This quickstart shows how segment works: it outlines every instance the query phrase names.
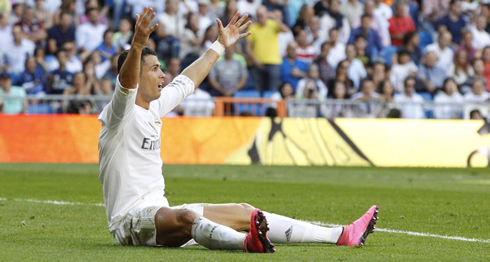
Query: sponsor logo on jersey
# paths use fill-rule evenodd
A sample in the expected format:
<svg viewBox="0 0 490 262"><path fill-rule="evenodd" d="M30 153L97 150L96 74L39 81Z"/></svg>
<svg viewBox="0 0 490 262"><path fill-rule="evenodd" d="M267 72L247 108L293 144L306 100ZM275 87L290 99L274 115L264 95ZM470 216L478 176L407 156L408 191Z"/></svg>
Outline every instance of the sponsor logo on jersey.
<svg viewBox="0 0 490 262"><path fill-rule="evenodd" d="M141 148L147 150L159 150L161 145L160 138L158 137L153 137L151 138L143 138L142 144Z"/></svg>

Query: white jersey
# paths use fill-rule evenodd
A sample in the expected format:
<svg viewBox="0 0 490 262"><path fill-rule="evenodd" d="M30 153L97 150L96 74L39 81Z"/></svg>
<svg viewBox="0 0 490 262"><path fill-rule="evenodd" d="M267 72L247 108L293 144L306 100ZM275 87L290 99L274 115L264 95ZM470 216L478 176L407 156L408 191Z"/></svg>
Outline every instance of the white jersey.
<svg viewBox="0 0 490 262"><path fill-rule="evenodd" d="M169 112L183 100L194 91L194 83L186 76L180 75L161 91L160 98L150 103L150 108L147 110L135 104L137 89L127 89L121 86L118 75L116 86L112 100L103 110L98 119L102 124L99 139L99 165L100 173L99 178L102 184L104 200L109 227L111 232L115 230L126 213L134 208L150 205L161 206L169 206L164 194L165 183L162 173L162 160L160 156L160 138L162 122L161 118Z"/></svg>

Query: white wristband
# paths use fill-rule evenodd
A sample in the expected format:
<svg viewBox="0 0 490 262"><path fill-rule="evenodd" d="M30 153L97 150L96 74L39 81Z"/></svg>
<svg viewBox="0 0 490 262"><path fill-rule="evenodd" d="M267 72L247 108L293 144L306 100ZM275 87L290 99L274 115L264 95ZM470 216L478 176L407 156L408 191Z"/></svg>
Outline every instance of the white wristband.
<svg viewBox="0 0 490 262"><path fill-rule="evenodd" d="M223 45L217 40L211 45L210 49L214 50L216 52L220 55L225 51L225 49L224 45Z"/></svg>

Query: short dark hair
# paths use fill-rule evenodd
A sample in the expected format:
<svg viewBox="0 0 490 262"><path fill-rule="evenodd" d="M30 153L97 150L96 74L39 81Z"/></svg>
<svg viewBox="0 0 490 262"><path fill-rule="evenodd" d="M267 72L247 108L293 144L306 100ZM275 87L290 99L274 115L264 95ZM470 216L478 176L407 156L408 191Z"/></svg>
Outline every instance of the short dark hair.
<svg viewBox="0 0 490 262"><path fill-rule="evenodd" d="M412 76L409 76L405 78L403 84L404 82L404 87L407 86L407 83L409 80L413 80L415 83L415 85L417 81L416 77Z"/></svg>
<svg viewBox="0 0 490 262"><path fill-rule="evenodd" d="M157 53L153 50L148 47L144 46L146 47L143 47L141 55L141 59L140 62L143 63L145 57L149 55L152 55L157 56ZM124 52L119 55L118 62L118 66L117 70L119 74L124 62L126 59L129 52L129 50L125 50Z"/></svg>

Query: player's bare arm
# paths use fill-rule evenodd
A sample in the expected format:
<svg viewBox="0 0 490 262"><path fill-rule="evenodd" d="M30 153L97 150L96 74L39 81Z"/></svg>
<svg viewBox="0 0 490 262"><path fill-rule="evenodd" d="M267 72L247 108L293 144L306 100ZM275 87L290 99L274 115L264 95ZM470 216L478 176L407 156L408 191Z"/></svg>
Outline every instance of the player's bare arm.
<svg viewBox="0 0 490 262"><path fill-rule="evenodd" d="M219 29L219 33L217 41L221 46L223 50L236 43L240 39L249 36L251 32L240 33L251 25L252 21L245 22L249 16L246 14L240 18L239 16L239 12L237 12L227 26L224 28L220 19L216 19ZM182 74L190 78L194 82L196 89L208 74L220 55L215 49L212 48L207 51L199 58L184 70Z"/></svg>
<svg viewBox="0 0 490 262"><path fill-rule="evenodd" d="M152 8L145 7L141 15L136 16L135 30L134 35L128 55L126 59L121 68L119 75L119 80L122 86L126 88L135 88L139 82L140 78L141 57L142 49L147 41L150 35L158 26L158 24L156 24L151 27L149 27L152 21L155 17L157 13L154 13Z"/></svg>

